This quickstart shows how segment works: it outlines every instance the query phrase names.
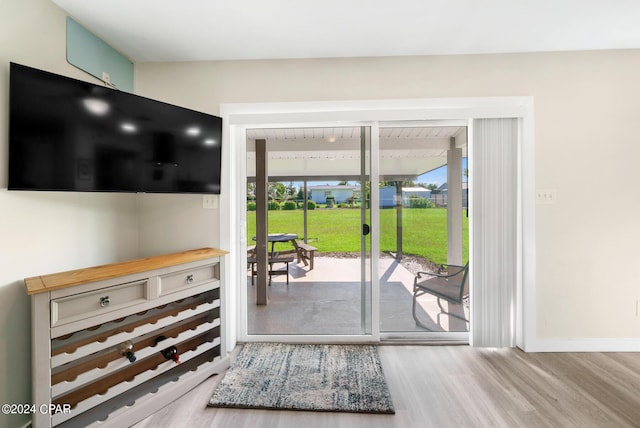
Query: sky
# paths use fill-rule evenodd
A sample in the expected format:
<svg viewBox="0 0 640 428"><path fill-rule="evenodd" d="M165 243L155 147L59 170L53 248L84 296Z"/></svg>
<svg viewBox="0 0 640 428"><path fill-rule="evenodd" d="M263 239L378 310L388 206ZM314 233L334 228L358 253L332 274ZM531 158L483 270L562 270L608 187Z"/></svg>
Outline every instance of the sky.
<svg viewBox="0 0 640 428"><path fill-rule="evenodd" d="M439 186L447 181L447 165L441 167L427 173L419 176L415 183L434 184Z"/></svg>
<svg viewBox="0 0 640 428"><path fill-rule="evenodd" d="M435 184L439 186L447 181L447 166L445 165L441 167L427 173L420 175L417 180L415 180L416 183ZM465 156L462 160L462 167L463 171L468 168L467 163L467 159ZM463 177L463 182L466 181L466 177Z"/></svg>

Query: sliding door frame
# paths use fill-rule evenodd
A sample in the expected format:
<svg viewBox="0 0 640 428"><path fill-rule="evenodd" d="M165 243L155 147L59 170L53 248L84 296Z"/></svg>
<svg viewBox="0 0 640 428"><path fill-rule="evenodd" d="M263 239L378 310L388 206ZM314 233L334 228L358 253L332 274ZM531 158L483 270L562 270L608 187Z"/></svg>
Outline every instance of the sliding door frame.
<svg viewBox="0 0 640 428"><path fill-rule="evenodd" d="M378 253L378 239L374 236L363 237L363 242L369 239L371 256L367 258L363 247L361 254L361 321L362 332L358 334L277 334L250 334L247 313L248 296L246 287L239 287L228 294L234 294L235 302L228 302L235 308L236 334L237 341L246 342L332 343L376 343L380 341L379 320L379 285L379 277L373 274L378 271L378 259L372 255ZM247 247L246 192L246 173L247 129L325 127L359 127L362 133L368 127L368 143L361 140L361 171L357 174L362 181L367 174L372 187L377 188L379 139L377 124L369 121L347 122L342 121L338 123L330 122L260 123L262 124L233 126L233 144L237 144L238 174L235 178L237 189L237 211L234 219L239 220L234 230L240 230L240 235L236 237L236 264L231 263L232 269L239 267L236 283L240 284L246 276L246 255L246 251L241 250ZM370 226L372 231L377 230L379 222L377 210L369 208ZM375 192L371 192L371 207L377 206L379 195ZM365 332L365 326L371 325L370 332ZM370 295L364 288L370 288ZM370 301L366 301L366 296L370 296Z"/></svg>
<svg viewBox="0 0 640 428"><path fill-rule="evenodd" d="M227 349L233 349L237 342L265 340L274 341L330 343L359 342L379 342L379 283L377 274L378 237L372 238L372 307L374 314L371 335L325 335L321 336L293 335L256 336L247 334L246 315L246 287L244 257L241 250L247 243L245 206L246 184L246 129L272 127L333 126L351 123L361 126L372 126L371 177L378 177L378 123L394 121L453 120L467 120L472 133L472 120L482 118L519 118L520 129L518 173L521 180L518 190L520 232L518 239L519 248L516 320L516 345L525 351L536 343L535 248L535 176L533 126L533 97L495 97L491 98L460 98L273 103L221 104L221 115L223 119L223 176L220 206L225 207L220 214L220 246L229 251L224 281L227 289L224 295L227 317L225 325ZM377 232L379 224L375 208L372 212L372 230ZM473 271L470 271L470 282L473 287Z"/></svg>
<svg viewBox="0 0 640 428"><path fill-rule="evenodd" d="M443 342L461 344L469 343L470 333L466 331L385 331L381 330L380 337L382 341L393 342ZM446 120L425 120L403 121L381 121L378 123L379 129L390 128L421 128L444 127L464 127L470 135L470 121L466 119L448 119ZM470 150L470 141L467 141L468 150Z"/></svg>

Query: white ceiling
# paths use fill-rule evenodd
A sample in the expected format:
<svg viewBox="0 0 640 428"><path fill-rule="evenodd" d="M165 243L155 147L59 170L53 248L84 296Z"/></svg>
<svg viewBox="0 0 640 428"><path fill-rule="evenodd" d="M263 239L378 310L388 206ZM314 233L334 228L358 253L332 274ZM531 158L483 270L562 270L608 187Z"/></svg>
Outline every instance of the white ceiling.
<svg viewBox="0 0 640 428"><path fill-rule="evenodd" d="M309 58L494 53L613 49L640 48L640 0L308 0L75 0L52 0L82 24L135 62L291 58Z"/></svg>

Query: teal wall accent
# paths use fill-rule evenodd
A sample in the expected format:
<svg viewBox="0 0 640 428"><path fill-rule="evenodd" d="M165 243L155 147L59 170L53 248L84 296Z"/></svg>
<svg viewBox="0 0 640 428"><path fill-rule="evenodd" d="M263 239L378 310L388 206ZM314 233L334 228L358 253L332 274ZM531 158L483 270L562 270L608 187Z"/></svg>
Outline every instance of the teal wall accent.
<svg viewBox="0 0 640 428"><path fill-rule="evenodd" d="M85 28L71 18L67 16L67 61L71 64L85 71L103 81L103 72L110 74L111 84L117 89L133 93L134 83L134 66L132 62Z"/></svg>

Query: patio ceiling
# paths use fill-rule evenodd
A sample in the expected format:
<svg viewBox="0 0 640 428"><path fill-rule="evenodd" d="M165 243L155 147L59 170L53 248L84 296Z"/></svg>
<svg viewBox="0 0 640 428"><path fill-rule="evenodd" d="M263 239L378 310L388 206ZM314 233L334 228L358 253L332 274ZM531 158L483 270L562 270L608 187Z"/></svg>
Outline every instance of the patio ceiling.
<svg viewBox="0 0 640 428"><path fill-rule="evenodd" d="M247 177L255 177L255 140L260 139L266 140L268 155L268 166L269 176L278 180L297 180L316 177L340 179L358 176L360 168L360 127L313 127L309 128L247 129ZM452 137L455 142L455 146L463 149L463 156L466 156L467 139L466 126L407 126L405 127L385 127L380 129L380 175L385 179L400 178L414 179L424 173L445 165L447 161L447 151L451 146Z"/></svg>

